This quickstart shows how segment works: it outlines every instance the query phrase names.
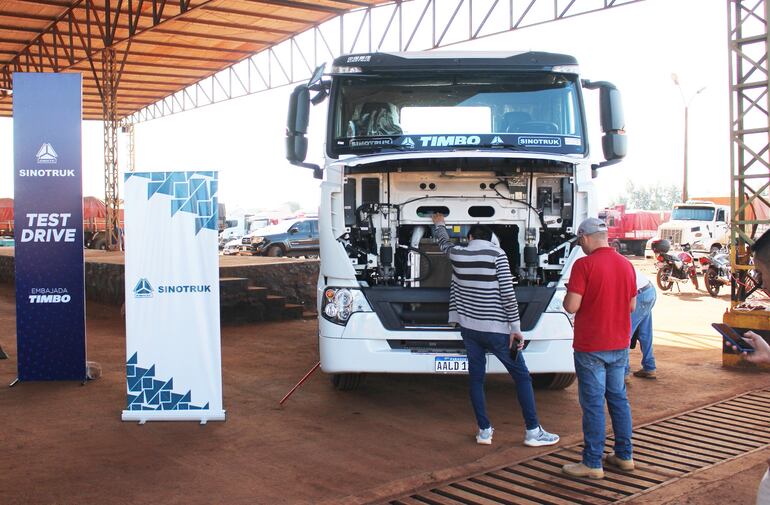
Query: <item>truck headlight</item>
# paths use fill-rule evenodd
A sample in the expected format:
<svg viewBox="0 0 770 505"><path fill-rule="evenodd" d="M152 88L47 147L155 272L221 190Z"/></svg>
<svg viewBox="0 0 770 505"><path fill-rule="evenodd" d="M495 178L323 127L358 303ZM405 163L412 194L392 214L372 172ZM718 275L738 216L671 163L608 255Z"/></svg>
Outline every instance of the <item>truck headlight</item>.
<svg viewBox="0 0 770 505"><path fill-rule="evenodd" d="M321 308L322 316L329 321L336 324L345 325L353 313L358 312L369 312L372 310L362 292L358 289L342 288L330 288L324 289L322 304Z"/></svg>
<svg viewBox="0 0 770 505"><path fill-rule="evenodd" d="M567 312L563 307L563 303L567 293L567 289L561 285L555 290L553 295L546 309L546 312L551 312L562 313L566 315L570 321L570 322L574 327L574 315Z"/></svg>

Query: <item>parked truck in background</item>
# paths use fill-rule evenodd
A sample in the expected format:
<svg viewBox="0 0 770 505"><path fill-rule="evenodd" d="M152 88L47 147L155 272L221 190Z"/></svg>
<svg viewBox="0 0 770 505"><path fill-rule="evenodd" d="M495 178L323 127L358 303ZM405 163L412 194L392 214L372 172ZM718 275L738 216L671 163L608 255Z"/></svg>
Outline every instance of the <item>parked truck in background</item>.
<svg viewBox="0 0 770 505"><path fill-rule="evenodd" d="M671 211L626 210L625 205L621 204L601 210L598 215L599 219L604 220L607 225L609 242L619 253L643 256L645 251L645 246L648 240L656 236L659 226L670 218Z"/></svg>
<svg viewBox="0 0 770 505"><path fill-rule="evenodd" d="M669 221L659 226L655 237L648 241L645 256L653 256L649 246L655 239L668 239L673 249L680 248L684 245L689 245L691 250L695 253L715 253L730 243L730 205L718 205L711 201L699 200L688 200L687 202L674 204Z"/></svg>
<svg viewBox="0 0 770 505"><path fill-rule="evenodd" d="M320 364L338 389L356 389L363 373L432 373L467 372L467 359L459 329L447 322L452 266L431 236L431 215L436 212L444 214L451 240L466 244L468 228L478 222L491 227L510 262L527 346L523 352L536 382L553 388L567 387L574 379L571 318L562 308L570 266L581 252L574 235L580 221L598 212L592 176L602 167L618 162L625 155L626 144L620 94L611 83L582 80L574 57L540 52L473 53L431 52L427 53L379 53L344 55L335 60L330 75L319 68L307 85L299 85L292 94L287 126L287 158L294 164L312 169L322 179L319 217L320 270L317 284ZM328 108L325 147L324 167L306 162L309 107L328 99ZM585 112L583 90L599 90L604 161L591 165ZM506 373L500 361L490 356L486 370L491 373Z"/></svg>
<svg viewBox="0 0 770 505"><path fill-rule="evenodd" d="M13 198L0 198L0 237L13 237L14 220L13 215Z"/></svg>
<svg viewBox="0 0 770 505"><path fill-rule="evenodd" d="M219 234L219 248L221 249L229 242L236 239L240 239L252 229L252 223L255 218L254 214L244 214L231 219L226 219L224 223L224 227Z"/></svg>

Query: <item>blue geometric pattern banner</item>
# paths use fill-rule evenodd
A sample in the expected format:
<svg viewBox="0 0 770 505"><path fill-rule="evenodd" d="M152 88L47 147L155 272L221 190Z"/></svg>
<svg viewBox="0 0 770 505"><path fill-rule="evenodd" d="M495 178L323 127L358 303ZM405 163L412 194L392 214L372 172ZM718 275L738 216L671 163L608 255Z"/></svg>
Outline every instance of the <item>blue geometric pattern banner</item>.
<svg viewBox="0 0 770 505"><path fill-rule="evenodd" d="M213 171L193 171L189 172L161 172L125 173L126 182L131 176L149 179L147 200L156 194L172 196L170 214L173 217L179 211L195 214L195 234L204 229L217 230L217 200L218 182Z"/></svg>
<svg viewBox="0 0 770 505"><path fill-rule="evenodd" d="M127 361L127 384L128 388L127 401L127 410L137 411L142 410L151 410L155 411L166 410L209 410L209 403L202 407L191 404L191 391L181 394L173 392L173 378L165 380L155 378L155 364L148 368L138 367L138 353L134 353L132 357Z"/></svg>

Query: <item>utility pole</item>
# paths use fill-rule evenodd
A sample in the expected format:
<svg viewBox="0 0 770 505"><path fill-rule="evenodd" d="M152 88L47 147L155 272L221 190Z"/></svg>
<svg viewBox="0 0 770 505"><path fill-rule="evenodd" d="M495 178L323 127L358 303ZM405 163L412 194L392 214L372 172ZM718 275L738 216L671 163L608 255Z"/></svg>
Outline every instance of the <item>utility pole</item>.
<svg viewBox="0 0 770 505"><path fill-rule="evenodd" d="M689 100L686 99L676 73L672 73L671 76L672 80L679 90L682 100L684 108L684 143L683 166L682 200L682 202L686 202L688 199L688 140L689 118L689 107L692 101L695 97L706 89L705 86L701 88L692 95Z"/></svg>

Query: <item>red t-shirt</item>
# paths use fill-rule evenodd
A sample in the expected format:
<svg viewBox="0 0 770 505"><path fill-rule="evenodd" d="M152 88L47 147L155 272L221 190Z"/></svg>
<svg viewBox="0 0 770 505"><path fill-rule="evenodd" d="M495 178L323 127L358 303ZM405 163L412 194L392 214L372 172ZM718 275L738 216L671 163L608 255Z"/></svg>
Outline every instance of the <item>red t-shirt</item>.
<svg viewBox="0 0 770 505"><path fill-rule="evenodd" d="M573 349L580 352L609 351L628 348L630 343L630 300L637 295L635 271L631 263L609 246L594 250L589 256L578 259L573 266L568 283L568 291L582 295L581 305L575 316Z"/></svg>

